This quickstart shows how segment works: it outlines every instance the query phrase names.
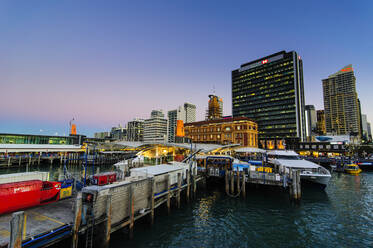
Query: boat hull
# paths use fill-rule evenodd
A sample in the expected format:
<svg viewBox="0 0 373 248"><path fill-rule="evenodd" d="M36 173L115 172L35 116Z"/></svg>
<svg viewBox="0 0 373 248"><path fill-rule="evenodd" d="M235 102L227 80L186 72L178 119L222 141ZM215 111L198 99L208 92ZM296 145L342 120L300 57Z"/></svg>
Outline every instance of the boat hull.
<svg viewBox="0 0 373 248"><path fill-rule="evenodd" d="M345 169L345 173L349 174L356 175L360 174L362 170L361 169L355 170Z"/></svg>
<svg viewBox="0 0 373 248"><path fill-rule="evenodd" d="M305 174L307 175L301 174L301 180L304 184L308 185L312 185L320 187L324 189L328 185L328 181L329 183L331 177L330 175L316 174Z"/></svg>

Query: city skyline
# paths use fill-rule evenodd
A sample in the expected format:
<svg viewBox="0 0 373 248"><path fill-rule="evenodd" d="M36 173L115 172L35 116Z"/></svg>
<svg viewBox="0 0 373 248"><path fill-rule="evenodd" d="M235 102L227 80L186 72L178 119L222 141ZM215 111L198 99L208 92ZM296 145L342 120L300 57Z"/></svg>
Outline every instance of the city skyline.
<svg viewBox="0 0 373 248"><path fill-rule="evenodd" d="M371 43L373 36L369 26L373 19L370 15L373 8L372 2L338 4L321 2L303 3L291 2L283 3L271 2L250 4L243 2L235 6L213 2L166 2L154 4L113 1L109 3L89 2L52 2L2 1L0 11L0 31L3 38L0 48L2 55L0 59L1 113L0 133L68 134L69 121L74 117L76 121L78 132L92 136L94 132L108 130L113 126L126 123L135 118L146 119L152 109L171 110L187 101L197 106L197 121L203 121L209 95L215 91L224 101L224 115L232 115L231 88L231 70L246 62L284 50L297 51L302 58L305 90L305 105L315 105L316 110L323 109L322 80L347 65L352 64L355 71L357 91L361 102L363 114L367 114L369 123L373 121L373 110L369 109L373 102L370 96L373 60L366 51L371 51L373 47ZM283 17L283 11L291 13L291 17Z"/></svg>

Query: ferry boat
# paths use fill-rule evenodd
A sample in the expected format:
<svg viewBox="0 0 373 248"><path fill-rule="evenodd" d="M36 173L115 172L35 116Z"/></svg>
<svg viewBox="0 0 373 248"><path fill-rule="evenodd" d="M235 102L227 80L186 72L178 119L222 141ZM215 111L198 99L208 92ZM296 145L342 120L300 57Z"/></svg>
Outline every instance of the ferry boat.
<svg viewBox="0 0 373 248"><path fill-rule="evenodd" d="M319 186L322 188L326 187L331 177L331 175L329 171L323 167L317 164L300 158L299 154L293 151L285 150L276 150L272 151L267 151L269 162L276 166L284 167L287 169L293 169L300 170L300 175L302 183L308 183Z"/></svg>
<svg viewBox="0 0 373 248"><path fill-rule="evenodd" d="M358 174L362 171L357 164L349 164L344 168L344 172L348 173L349 174L357 175Z"/></svg>

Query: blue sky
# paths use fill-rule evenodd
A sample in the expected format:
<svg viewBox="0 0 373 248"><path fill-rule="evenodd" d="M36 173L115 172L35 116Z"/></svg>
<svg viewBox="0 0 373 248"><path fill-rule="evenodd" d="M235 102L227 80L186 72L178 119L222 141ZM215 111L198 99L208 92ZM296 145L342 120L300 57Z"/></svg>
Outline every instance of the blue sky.
<svg viewBox="0 0 373 248"><path fill-rule="evenodd" d="M362 104L362 111L368 115L368 120L373 122L373 100L371 96L373 72L373 1L191 1L0 1L0 86L1 90L0 105L0 132L60 134L67 134L69 120L74 117L78 126L78 132L91 135L96 131L108 130L112 126L125 123L136 117L148 118L152 109L172 110L186 101L197 105L197 119L202 119L207 106L208 94L215 88L217 94L224 98L224 114L231 115L231 71L246 62L283 50L296 50L303 58L306 104L314 104L317 109L323 109L321 80L348 64L353 64L357 81L357 91Z"/></svg>

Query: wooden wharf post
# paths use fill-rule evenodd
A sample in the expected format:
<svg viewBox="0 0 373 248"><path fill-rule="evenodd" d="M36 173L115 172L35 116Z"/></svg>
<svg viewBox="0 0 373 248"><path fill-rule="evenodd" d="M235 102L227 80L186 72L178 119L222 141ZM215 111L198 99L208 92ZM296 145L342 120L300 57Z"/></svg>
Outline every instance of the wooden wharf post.
<svg viewBox="0 0 373 248"><path fill-rule="evenodd" d="M19 163L18 161L19 168L21 165L21 160L22 158L20 154L19 156Z"/></svg>
<svg viewBox="0 0 373 248"><path fill-rule="evenodd" d="M237 169L237 174L236 172L237 176L237 194L239 192L240 188L240 174L238 166Z"/></svg>
<svg viewBox="0 0 373 248"><path fill-rule="evenodd" d="M167 184L167 208L168 214L170 214L171 200L171 187L170 183L171 185L170 178L170 174L167 174L166 178Z"/></svg>
<svg viewBox="0 0 373 248"><path fill-rule="evenodd" d="M245 173L246 172L242 171L242 192L241 190L243 198L246 198L246 186Z"/></svg>
<svg viewBox="0 0 373 248"><path fill-rule="evenodd" d="M8 167L10 167L11 163L11 158L8 154Z"/></svg>
<svg viewBox="0 0 373 248"><path fill-rule="evenodd" d="M297 200L299 201L301 198L301 185L300 174L300 170L297 170L296 173L296 180L297 184L296 182L297 188Z"/></svg>
<svg viewBox="0 0 373 248"><path fill-rule="evenodd" d="M40 162L42 153L40 151L38 158L38 165L40 165Z"/></svg>
<svg viewBox="0 0 373 248"><path fill-rule="evenodd" d="M82 212L82 193L80 192L78 192L75 203L75 207L74 222L72 229L72 248L77 248L78 246L78 242L79 238L78 234L81 222Z"/></svg>
<svg viewBox="0 0 373 248"><path fill-rule="evenodd" d="M177 176L178 180L177 185L177 207L180 208L181 204L181 199L180 194L181 196L181 190L182 178L181 173L178 173Z"/></svg>
<svg viewBox="0 0 373 248"><path fill-rule="evenodd" d="M197 167L193 168L193 173L194 171L193 176L193 195L194 199L196 197L197 183L196 178L197 180Z"/></svg>
<svg viewBox="0 0 373 248"><path fill-rule="evenodd" d="M152 226L154 223L154 216L155 200L155 195L154 197L155 192L155 188L156 186L154 177L150 180L151 186L151 200L150 198L151 205L150 210L151 208L150 217L150 222Z"/></svg>
<svg viewBox="0 0 373 248"><path fill-rule="evenodd" d="M231 194L234 194L234 172L232 171L230 171L230 177L231 183L230 188Z"/></svg>
<svg viewBox="0 0 373 248"><path fill-rule="evenodd" d="M110 194L106 196L106 222L104 227L105 229L105 236L104 243L102 247L107 248L109 247L111 230L111 224L112 206L112 201L111 203L112 195Z"/></svg>
<svg viewBox="0 0 373 248"><path fill-rule="evenodd" d="M190 197L190 170L186 170L187 184L187 193L186 191L187 200L189 203Z"/></svg>
<svg viewBox="0 0 373 248"><path fill-rule="evenodd" d="M12 214L12 218L10 223L10 227L11 231L10 236L9 248L21 248L22 246L22 242L24 227L24 216L25 216L23 211L19 211Z"/></svg>
<svg viewBox="0 0 373 248"><path fill-rule="evenodd" d="M134 190L133 185L130 185L129 200L129 204L128 206L130 211L129 212L130 216L129 233L129 238L131 239L133 238L134 220L134 200L135 202L134 194Z"/></svg>
<svg viewBox="0 0 373 248"><path fill-rule="evenodd" d="M227 196L229 193L229 171L227 170L225 170L225 189Z"/></svg>

